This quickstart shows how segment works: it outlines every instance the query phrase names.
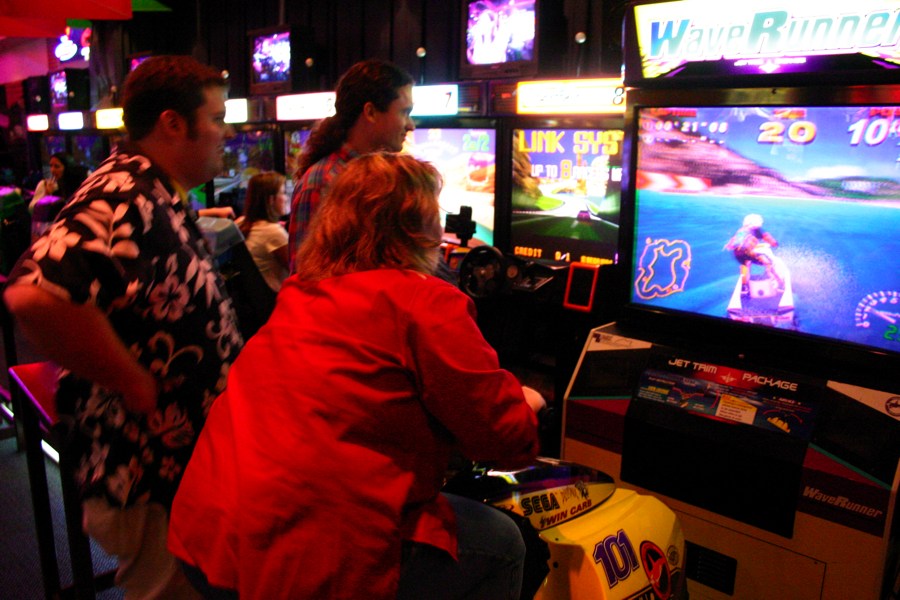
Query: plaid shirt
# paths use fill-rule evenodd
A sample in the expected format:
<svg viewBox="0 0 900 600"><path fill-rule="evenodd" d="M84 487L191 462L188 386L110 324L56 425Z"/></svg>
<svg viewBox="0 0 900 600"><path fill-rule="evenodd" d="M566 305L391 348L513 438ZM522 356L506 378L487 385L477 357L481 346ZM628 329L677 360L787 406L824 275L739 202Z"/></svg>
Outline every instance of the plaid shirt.
<svg viewBox="0 0 900 600"><path fill-rule="evenodd" d="M319 205L323 194L336 176L343 171L349 161L360 155L348 145L344 144L340 149L321 159L309 168L300 179L296 187L291 203L289 230L289 255L291 259L291 271L294 272L294 256L308 230L312 217Z"/></svg>

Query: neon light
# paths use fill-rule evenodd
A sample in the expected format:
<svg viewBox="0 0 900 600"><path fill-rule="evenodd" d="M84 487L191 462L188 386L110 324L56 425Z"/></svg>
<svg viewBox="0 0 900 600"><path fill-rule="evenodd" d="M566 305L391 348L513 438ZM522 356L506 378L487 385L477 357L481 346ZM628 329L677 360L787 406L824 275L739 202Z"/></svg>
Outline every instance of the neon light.
<svg viewBox="0 0 900 600"><path fill-rule="evenodd" d="M121 108L111 108L109 109L100 109L95 112L95 124L98 129L118 129L124 127L123 118L122 119L123 111Z"/></svg>
<svg viewBox="0 0 900 600"><path fill-rule="evenodd" d="M26 116L26 126L28 131L47 131L49 128L49 116L46 114L34 114Z"/></svg>
<svg viewBox="0 0 900 600"><path fill-rule="evenodd" d="M336 97L335 92L320 92L322 93L299 94L280 96L276 97L276 120L282 121L303 120L315 120L322 119L335 114L334 106Z"/></svg>
<svg viewBox="0 0 900 600"><path fill-rule="evenodd" d="M858 0L851 5L823 0L795 0L791 2L764 0L739 6L714 0L682 0L671 2L634 6L634 12L644 77L651 78L666 75L688 63L728 60L747 61L735 66L759 66L762 72L778 71L782 66L800 63L808 56L862 54L900 65L900 9L893 0ZM757 63L751 59L767 59Z"/></svg>
<svg viewBox="0 0 900 600"><path fill-rule="evenodd" d="M538 81L518 82L517 87L517 114L589 114L620 113L624 112L625 100L625 93L622 80L617 78L601 79Z"/></svg>
<svg viewBox="0 0 900 600"><path fill-rule="evenodd" d="M66 62L81 56L82 60L89 60L90 54L90 43L92 31L90 27L83 29L66 27L63 35L59 36L59 41L53 50L54 56L61 62Z"/></svg>
<svg viewBox="0 0 900 600"><path fill-rule="evenodd" d="M69 39L67 35L59 37L60 41L54 50L54 54L62 63L75 57L78 53L79 48L73 41Z"/></svg>
<svg viewBox="0 0 900 600"><path fill-rule="evenodd" d="M248 119L248 103L247 99L230 99L225 102L226 109L225 120L226 123L246 123Z"/></svg>
<svg viewBox="0 0 900 600"><path fill-rule="evenodd" d="M79 130L84 128L84 114L81 112L67 112L58 114L58 121L59 129L64 130Z"/></svg>
<svg viewBox="0 0 900 600"><path fill-rule="evenodd" d="M454 84L413 86L413 101L414 107L410 116L423 116L456 115L459 111L459 100L458 85Z"/></svg>

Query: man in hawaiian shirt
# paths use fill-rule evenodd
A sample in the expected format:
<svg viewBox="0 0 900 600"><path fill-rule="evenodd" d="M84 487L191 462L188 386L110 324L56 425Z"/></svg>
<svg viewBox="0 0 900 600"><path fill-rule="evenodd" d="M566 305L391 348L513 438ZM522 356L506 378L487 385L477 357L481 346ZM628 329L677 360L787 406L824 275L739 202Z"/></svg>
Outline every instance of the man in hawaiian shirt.
<svg viewBox="0 0 900 600"><path fill-rule="evenodd" d="M84 494L85 531L120 562L116 580L130 598L169 598L196 597L165 545L169 507L211 403L223 388L229 367L243 344L232 305L187 205L187 191L210 180L223 168L224 142L235 134L225 120L226 83L219 72L185 56L165 56L144 61L128 78L123 91L123 118L130 139L96 169L73 196L56 221L17 262L3 299L36 349L61 367L57 401L60 414L72 421L71 443L67 450L80 464L75 477Z"/></svg>

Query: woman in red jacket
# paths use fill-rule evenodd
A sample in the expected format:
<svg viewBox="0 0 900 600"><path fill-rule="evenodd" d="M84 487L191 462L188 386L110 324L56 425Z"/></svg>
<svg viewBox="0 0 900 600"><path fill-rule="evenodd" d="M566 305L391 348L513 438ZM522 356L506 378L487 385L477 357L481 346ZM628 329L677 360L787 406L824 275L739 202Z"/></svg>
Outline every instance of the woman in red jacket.
<svg viewBox="0 0 900 600"><path fill-rule="evenodd" d="M250 340L229 372L226 391L215 401L173 504L168 545L202 589L238 593L242 599L270 598L518 598L525 547L517 528L505 515L482 504L439 492L452 453L504 467L524 467L538 452L536 412L545 405L542 397L499 368L497 356L476 327L473 302L453 286L431 275L437 264L442 232L437 199L442 181L433 166L402 154L372 154L355 159L335 182L297 256L297 273L285 281L275 310L267 324Z"/></svg>

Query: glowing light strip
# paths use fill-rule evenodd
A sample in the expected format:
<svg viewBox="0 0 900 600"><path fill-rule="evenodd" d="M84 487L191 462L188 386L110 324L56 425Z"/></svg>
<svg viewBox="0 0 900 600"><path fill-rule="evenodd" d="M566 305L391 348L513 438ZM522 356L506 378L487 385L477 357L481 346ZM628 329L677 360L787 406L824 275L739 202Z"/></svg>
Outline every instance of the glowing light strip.
<svg viewBox="0 0 900 600"><path fill-rule="evenodd" d="M334 104L336 96L335 92L320 92L322 93L299 94L280 96L276 97L276 120L282 121L305 120L319 120L335 114Z"/></svg>
<svg viewBox="0 0 900 600"><path fill-rule="evenodd" d="M94 115L95 119L95 124L98 129L118 129L124 127L123 118L122 119L123 111L121 108L112 108L110 109L100 109L96 111Z"/></svg>
<svg viewBox="0 0 900 600"><path fill-rule="evenodd" d="M41 446L45 454L54 462L58 464L59 462L59 453L49 444L45 440L41 440Z"/></svg>
<svg viewBox="0 0 900 600"><path fill-rule="evenodd" d="M228 123L246 123L248 120L248 99L230 99L225 102L226 107L225 122Z"/></svg>
<svg viewBox="0 0 900 600"><path fill-rule="evenodd" d="M625 105L625 93L622 80L617 78L601 79L542 81L526 81L517 83L517 114L598 114L623 113Z"/></svg>
<svg viewBox="0 0 900 600"><path fill-rule="evenodd" d="M34 114L26 116L26 126L28 131L45 131L49 130L49 115L45 114Z"/></svg>
<svg viewBox="0 0 900 600"><path fill-rule="evenodd" d="M413 86L413 100L414 106L410 116L427 116L456 115L459 111L459 95L458 84L446 84L442 85Z"/></svg>
<svg viewBox="0 0 900 600"><path fill-rule="evenodd" d="M42 439L41 444L42 449L47 456L56 463L59 464L59 454L52 446ZM14 420L15 416L14 412L4 404L0 404L0 409L6 416L10 420Z"/></svg>

